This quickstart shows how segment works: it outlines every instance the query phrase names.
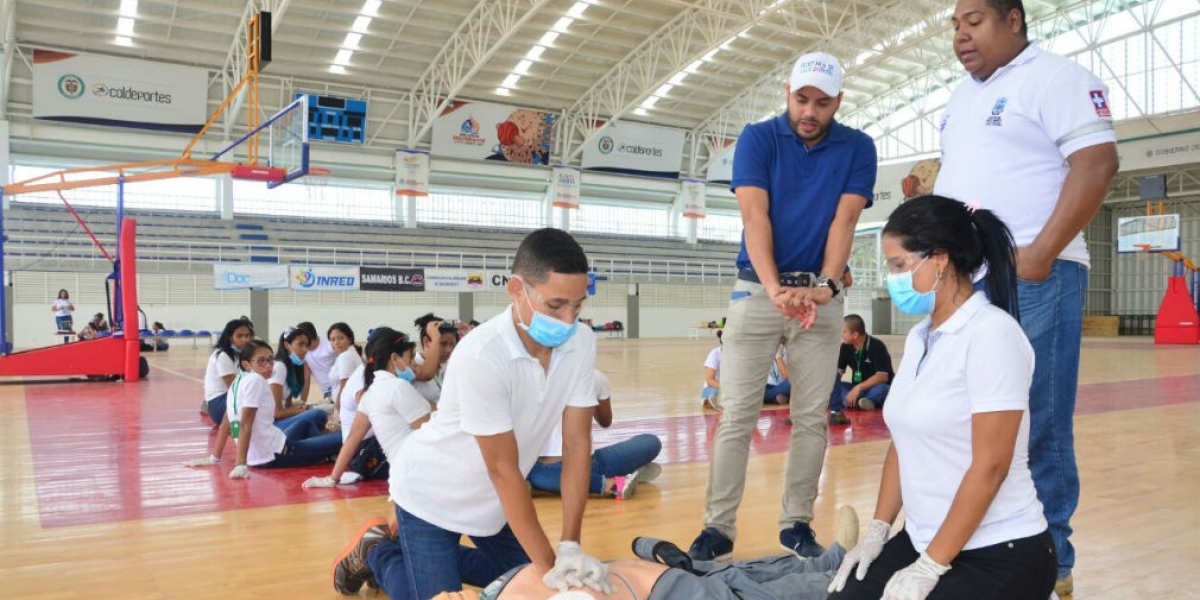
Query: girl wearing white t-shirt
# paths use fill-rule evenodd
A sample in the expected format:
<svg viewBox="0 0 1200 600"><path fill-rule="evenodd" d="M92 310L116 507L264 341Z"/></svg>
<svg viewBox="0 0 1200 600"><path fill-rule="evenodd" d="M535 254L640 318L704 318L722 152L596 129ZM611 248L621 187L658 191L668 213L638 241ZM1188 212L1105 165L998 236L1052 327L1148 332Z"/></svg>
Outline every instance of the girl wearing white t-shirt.
<svg viewBox="0 0 1200 600"><path fill-rule="evenodd" d="M333 366L330 371L331 398L340 411L340 393L346 382L357 367L363 364L359 351L355 344L355 338L353 330L344 321L332 324L327 332L328 340L336 355Z"/></svg>
<svg viewBox="0 0 1200 600"><path fill-rule="evenodd" d="M261 340L254 340L248 344L241 357L241 372L230 387L227 410L230 417L231 434L238 446L237 462L229 477L237 480L249 478L249 466L268 468L283 468L315 464L330 459L341 449L341 439L338 433L324 433L307 420L299 420L283 429L275 424L275 401L268 382L274 366L271 347Z"/></svg>
<svg viewBox="0 0 1200 600"><path fill-rule="evenodd" d="M929 315L908 333L905 351L883 411L893 441L886 456L874 520L860 545L848 553L830 589L833 600L864 598L1045 600L1052 593L1057 575L1055 548L1028 468L1029 392L1034 363L1032 348L1013 314L1017 311L1015 251L1009 229L990 211L936 195L911 200L895 210L883 230L882 248L889 269L888 290L894 304L904 313ZM986 292L973 287L971 276L986 264ZM904 529L888 541L890 530L902 507L906 514Z"/></svg>
<svg viewBox="0 0 1200 600"><path fill-rule="evenodd" d="M227 323L217 341L216 348L209 358L204 377L204 394L207 405L207 413L215 426L220 425L225 415L226 397L229 387L238 372L238 358L242 349L252 338L254 333L250 322L240 319L234 319Z"/></svg>
<svg viewBox="0 0 1200 600"><path fill-rule="evenodd" d="M459 334L457 324L453 322L440 320L430 314L417 320L421 335L421 351L415 356L414 367L416 378L414 386L429 403L435 404L439 401L448 362L459 340ZM422 326L422 319L430 319Z"/></svg>
<svg viewBox="0 0 1200 600"><path fill-rule="evenodd" d="M293 424L301 420L311 421L314 427L323 431L328 421L328 413L322 410L307 410L310 408L305 402L311 379L308 367L304 359L310 345L310 339L307 333L299 328L286 328L280 337L274 365L268 381L276 407L275 418L275 426L285 430Z"/></svg>
<svg viewBox="0 0 1200 600"><path fill-rule="evenodd" d="M65 289L60 289L57 298L52 302L51 309L55 315L56 331L68 332L73 330L73 321L72 314L74 306L69 297L69 292Z"/></svg>
<svg viewBox="0 0 1200 600"><path fill-rule="evenodd" d="M364 388L359 399L358 411L334 466L329 476L309 478L302 487L333 487L352 466L354 459L374 450L360 447L368 431L375 431L374 443L389 461L399 454L401 446L410 433L428 421L431 411L429 403L417 393L411 384L414 376L411 366L415 344L402 333L389 330L381 334L377 333L368 353L369 369L364 371ZM378 465L368 465L372 472L382 472Z"/></svg>

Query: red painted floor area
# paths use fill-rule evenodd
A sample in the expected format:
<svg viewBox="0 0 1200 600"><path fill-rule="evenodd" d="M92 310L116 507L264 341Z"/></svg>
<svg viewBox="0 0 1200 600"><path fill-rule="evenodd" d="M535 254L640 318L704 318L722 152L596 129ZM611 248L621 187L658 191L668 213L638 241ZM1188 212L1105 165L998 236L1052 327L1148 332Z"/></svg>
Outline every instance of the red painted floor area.
<svg viewBox="0 0 1200 600"><path fill-rule="evenodd" d="M221 467L193 470L180 465L183 460L206 455L212 427L198 415L197 383L155 369L151 379L136 384L75 382L29 384L25 392L40 515L44 528L183 515L386 494L386 482L369 482L327 490L302 490L300 484L310 476L328 474L329 465L276 471L257 469L249 481L230 481L227 476L233 462L233 445L228 447ZM595 445L607 445L641 432L657 435L665 443L660 463L669 464L707 461L718 418L716 414L625 421L595 432ZM1086 385L1079 390L1077 415L1200 401L1200 376L1187 376ZM788 447L791 430L786 409L764 409L756 428L750 450L757 455L784 452ZM853 424L830 429L831 446L888 439L889 435L880 412L849 411Z"/></svg>

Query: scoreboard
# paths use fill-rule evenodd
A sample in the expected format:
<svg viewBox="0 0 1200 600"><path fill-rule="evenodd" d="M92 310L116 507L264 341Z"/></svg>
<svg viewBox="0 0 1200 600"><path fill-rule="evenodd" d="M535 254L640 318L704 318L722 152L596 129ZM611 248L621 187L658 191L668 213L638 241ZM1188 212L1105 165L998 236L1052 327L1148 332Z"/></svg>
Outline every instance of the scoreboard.
<svg viewBox="0 0 1200 600"><path fill-rule="evenodd" d="M355 100L332 96L324 96L313 94L307 94L308 102L308 140L319 140L358 144L365 144L365 134L368 102L361 100ZM306 94L296 93L297 100Z"/></svg>

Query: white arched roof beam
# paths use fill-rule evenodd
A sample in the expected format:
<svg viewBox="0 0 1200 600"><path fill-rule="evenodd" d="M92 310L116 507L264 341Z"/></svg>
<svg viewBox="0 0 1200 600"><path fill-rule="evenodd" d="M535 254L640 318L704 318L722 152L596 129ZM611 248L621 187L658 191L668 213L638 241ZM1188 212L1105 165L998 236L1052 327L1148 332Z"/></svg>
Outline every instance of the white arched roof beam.
<svg viewBox="0 0 1200 600"><path fill-rule="evenodd" d="M746 93L732 99L692 131L697 148L707 153L705 160L696 160L697 172L703 172L718 150L735 138L746 124L762 120L765 116L778 113L783 107L783 89L786 73L800 53L818 50L829 51L842 59L847 73L847 83L852 82L854 75L874 66L879 66L899 47L907 47L925 38L930 30L936 29L938 20L945 12L945 3L932 0L891 2L882 6L870 7L850 4L850 17L829 26L822 36L779 63L747 89ZM861 8L863 12L855 14Z"/></svg>
<svg viewBox="0 0 1200 600"><path fill-rule="evenodd" d="M411 114L407 147L414 148L428 134L436 118L507 41L550 0L480 0L446 42L415 85L410 95L409 109ZM390 113L384 122L391 120ZM401 106L397 104L392 113Z"/></svg>
<svg viewBox="0 0 1200 600"><path fill-rule="evenodd" d="M585 145L597 136L602 128L595 125L601 121L613 122L626 115L678 73L738 35L766 19L794 0L703 0L681 13L644 41L604 75L566 111L563 162L571 162L578 159Z"/></svg>
<svg viewBox="0 0 1200 600"><path fill-rule="evenodd" d="M1168 0L1154 0L1135 6L1110 2L1080 2L1032 20L1030 25L1036 39L1053 41L1048 49L1072 58L1089 52L1096 65L1091 70L1111 85L1111 95L1122 100L1113 104L1115 109L1128 110L1124 115L1114 113L1118 119L1154 116L1157 112L1149 108L1153 92L1144 82L1137 88L1127 77L1127 72L1114 67L1104 56L1106 47L1145 35L1147 45L1159 49L1154 54L1162 59L1164 64L1154 65L1152 57L1145 57L1147 70L1135 75L1145 78L1151 71L1167 71L1179 81L1179 107L1167 107L1167 113L1200 105L1199 83L1188 76L1182 63L1171 56L1180 52L1167 48L1157 32L1200 15L1200 1L1172 3ZM949 98L948 89L965 75L953 55L949 52L944 63L903 83L893 92L870 101L850 111L845 121L872 134L880 145L880 157L885 159L932 152L938 149L937 118ZM1107 20L1123 8L1128 8L1126 25L1113 26ZM1181 32L1178 41L1186 45L1191 38ZM902 114L911 107L918 107L918 113ZM927 143L913 143L918 137Z"/></svg>

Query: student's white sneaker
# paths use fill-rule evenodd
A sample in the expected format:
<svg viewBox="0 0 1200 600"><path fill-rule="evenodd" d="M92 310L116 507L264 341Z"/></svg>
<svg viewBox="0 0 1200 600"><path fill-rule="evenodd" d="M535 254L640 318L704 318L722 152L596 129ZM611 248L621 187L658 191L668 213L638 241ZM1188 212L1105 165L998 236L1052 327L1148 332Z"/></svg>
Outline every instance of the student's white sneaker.
<svg viewBox="0 0 1200 600"><path fill-rule="evenodd" d="M655 462L651 462L641 467L637 472L637 479L639 483L654 481L656 479L661 475L662 469L661 465Z"/></svg>
<svg viewBox="0 0 1200 600"><path fill-rule="evenodd" d="M605 478L602 495L616 499L627 499L632 497L639 481L638 476L639 471L634 472L624 476L616 476L612 478Z"/></svg>

